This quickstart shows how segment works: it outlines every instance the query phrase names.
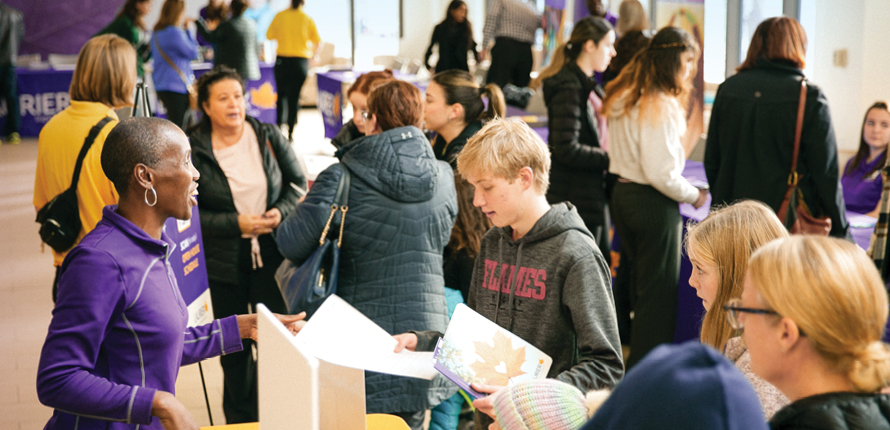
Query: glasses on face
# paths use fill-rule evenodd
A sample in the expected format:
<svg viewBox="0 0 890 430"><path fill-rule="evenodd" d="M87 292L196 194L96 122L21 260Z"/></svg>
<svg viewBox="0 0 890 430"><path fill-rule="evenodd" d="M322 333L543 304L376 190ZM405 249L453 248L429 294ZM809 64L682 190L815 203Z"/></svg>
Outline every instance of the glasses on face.
<svg viewBox="0 0 890 430"><path fill-rule="evenodd" d="M367 122L371 117L372 115L369 111L365 110L362 110L361 113L361 117L363 122Z"/></svg>
<svg viewBox="0 0 890 430"><path fill-rule="evenodd" d="M777 312L765 309L747 308L741 306L742 302L740 298L733 298L728 301L727 304L723 305L723 309L727 312L727 320L733 329L740 330L744 328L744 324L739 317L741 313L759 314L766 315L779 315Z"/></svg>

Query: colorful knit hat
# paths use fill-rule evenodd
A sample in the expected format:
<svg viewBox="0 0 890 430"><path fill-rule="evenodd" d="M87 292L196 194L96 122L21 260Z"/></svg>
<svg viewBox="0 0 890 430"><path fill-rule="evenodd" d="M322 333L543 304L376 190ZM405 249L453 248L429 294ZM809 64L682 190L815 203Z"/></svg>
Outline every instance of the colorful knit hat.
<svg viewBox="0 0 890 430"><path fill-rule="evenodd" d="M494 410L498 423L502 430L578 430L587 420L588 411L584 395L576 387L554 379L538 379L513 385L494 394Z"/></svg>

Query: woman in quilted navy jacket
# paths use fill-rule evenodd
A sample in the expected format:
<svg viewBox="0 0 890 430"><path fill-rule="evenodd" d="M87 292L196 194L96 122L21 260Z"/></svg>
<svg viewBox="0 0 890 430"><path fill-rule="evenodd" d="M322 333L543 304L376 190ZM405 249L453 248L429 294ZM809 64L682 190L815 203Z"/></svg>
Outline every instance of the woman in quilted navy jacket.
<svg viewBox="0 0 890 430"><path fill-rule="evenodd" d="M606 136L605 117L598 114L596 105L601 106L604 93L593 77L594 72L603 72L615 55L614 44L616 37L611 25L601 18L587 17L577 23L568 42L558 49L550 66L541 73L545 101L548 111L548 142L552 156L552 164L547 199L552 204L568 200L577 207L579 214L590 231L594 236L601 251L608 263L610 254L608 229L609 223L604 181L609 165L609 158L605 148Z"/></svg>
<svg viewBox="0 0 890 430"><path fill-rule="evenodd" d="M447 312L444 290L442 252L448 242L457 212L457 205L452 170L446 162L436 160L429 142L420 129L423 116L423 99L417 87L402 81L392 81L375 88L368 96L368 111L364 119L366 135L340 148L336 154L340 161L319 174L305 200L277 229L277 242L281 253L298 265L305 261L316 249L343 171L349 169L351 179L338 276L337 294L392 335L410 330L446 330ZM368 413L391 413L403 417L412 428L420 429L424 416L423 411L451 396L457 389L452 383L438 377L432 381L366 372L366 404Z"/></svg>

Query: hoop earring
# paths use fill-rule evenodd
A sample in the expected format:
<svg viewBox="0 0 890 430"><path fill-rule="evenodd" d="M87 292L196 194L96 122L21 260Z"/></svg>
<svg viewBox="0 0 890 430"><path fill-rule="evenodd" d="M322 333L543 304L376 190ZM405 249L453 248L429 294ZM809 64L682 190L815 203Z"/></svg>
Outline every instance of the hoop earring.
<svg viewBox="0 0 890 430"><path fill-rule="evenodd" d="M154 207L157 203L158 199L157 194L152 185L150 185L150 189L146 189L145 192L144 199L146 204L150 207ZM149 203L148 196L148 192L149 190L153 193L154 197L154 201L153 203Z"/></svg>

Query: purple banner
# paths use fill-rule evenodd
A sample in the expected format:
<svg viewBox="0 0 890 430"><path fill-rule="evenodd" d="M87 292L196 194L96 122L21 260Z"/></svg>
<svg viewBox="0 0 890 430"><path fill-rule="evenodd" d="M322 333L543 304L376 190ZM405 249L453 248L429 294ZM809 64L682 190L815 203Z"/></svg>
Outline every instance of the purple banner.
<svg viewBox="0 0 890 430"><path fill-rule="evenodd" d="M34 70L19 68L17 73L21 119L20 135L28 137L37 137L41 129L52 116L63 110L70 104L69 90L74 70ZM256 117L262 122L274 124L276 120L276 108L277 90L274 78L273 64L260 63L261 75L260 79L247 82L247 114ZM196 64L194 70L196 77L201 75L210 69L212 65L208 64ZM152 108L158 117L165 117L165 113L154 99ZM4 125L7 111L5 104L0 105L0 126Z"/></svg>
<svg viewBox="0 0 890 430"><path fill-rule="evenodd" d="M19 96L19 108L21 115L21 128L19 133L23 136L36 137L42 128L51 117L64 109L70 104L69 89L73 73L72 70L38 70L18 69L17 73ZM0 111L0 124L5 124L7 109L4 102L3 107Z"/></svg>
<svg viewBox="0 0 890 430"><path fill-rule="evenodd" d="M317 83L318 87L317 96L317 108L321 112L324 124L325 138L332 138L336 136L343 124L342 112L345 105L345 98L342 89L343 82L354 82L356 75L350 71L348 72L329 72L317 74Z"/></svg>
<svg viewBox="0 0 890 430"><path fill-rule="evenodd" d="M209 323L213 318L213 313L210 296L198 206L192 208L192 219L185 221L169 218L165 224L165 232L176 243L176 247L169 259L172 268L176 277L177 283L183 298L189 308L189 327Z"/></svg>
<svg viewBox="0 0 890 430"><path fill-rule="evenodd" d="M125 0L94 0L58 1L5 0L4 3L21 11L24 19L25 35L20 51L20 55L39 53L45 62L49 53L77 55L87 40L112 21Z"/></svg>

